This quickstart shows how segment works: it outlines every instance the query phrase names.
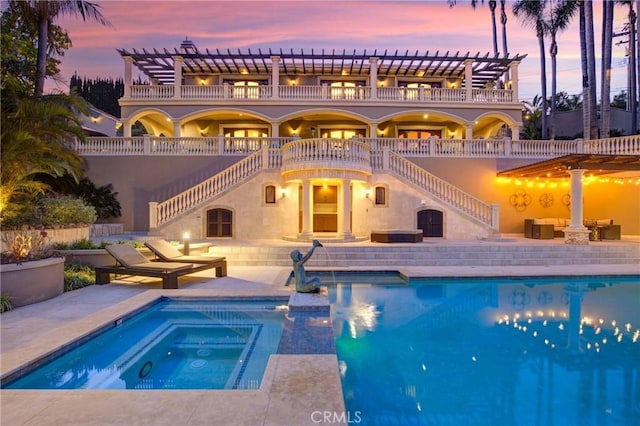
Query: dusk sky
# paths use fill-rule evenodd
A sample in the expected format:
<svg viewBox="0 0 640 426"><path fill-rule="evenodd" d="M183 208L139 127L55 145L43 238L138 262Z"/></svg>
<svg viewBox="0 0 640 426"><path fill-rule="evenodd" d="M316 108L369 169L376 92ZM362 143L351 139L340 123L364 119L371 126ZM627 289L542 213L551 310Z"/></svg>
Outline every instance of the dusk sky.
<svg viewBox="0 0 640 426"><path fill-rule="evenodd" d="M113 29L79 19L63 18L57 22L70 34L73 45L62 60L62 83L47 85L67 91L67 82L74 72L87 77L123 77L123 62L116 48L174 50L187 37L201 49L238 49L307 50L314 49L358 51L389 50L431 52L492 53L491 21L489 7L481 4L474 11L468 0L458 0L456 7L450 8L445 0L417 1L242 1L176 1L130 0L126 1L97 1L102 7L102 13L113 25ZM508 47L510 54L528 54L520 67L520 100L530 100L540 92L539 50L534 31L524 27L511 13L513 1L508 1ZM573 94L581 93L581 82L578 19L576 14L573 25L559 36L558 89ZM626 72L625 45L615 46L622 38L615 38L611 94L626 90ZM596 38L596 56L600 59L601 0L593 3ZM616 5L614 31L620 32L626 19L627 8ZM546 67L550 73L550 60Z"/></svg>

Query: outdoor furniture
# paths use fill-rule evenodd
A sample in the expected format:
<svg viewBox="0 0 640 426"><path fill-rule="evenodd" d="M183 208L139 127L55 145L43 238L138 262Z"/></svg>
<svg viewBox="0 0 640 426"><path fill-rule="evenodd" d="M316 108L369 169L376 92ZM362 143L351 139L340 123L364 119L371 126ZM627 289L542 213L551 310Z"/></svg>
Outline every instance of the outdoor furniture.
<svg viewBox="0 0 640 426"><path fill-rule="evenodd" d="M370 239L372 242L393 243L405 242L412 243L423 242L423 232L421 229L413 230L403 230L395 229L393 230L378 230L372 231Z"/></svg>
<svg viewBox="0 0 640 426"><path fill-rule="evenodd" d="M177 262L212 265L216 267L216 277L227 276L227 263L225 257L217 257L193 256L185 255L167 241L161 239L159 240L147 241L144 245L148 248L158 257L160 261L167 262Z"/></svg>
<svg viewBox="0 0 640 426"><path fill-rule="evenodd" d="M584 225L591 230L590 239L595 240L621 240L621 225L613 223L613 219L589 219L584 221Z"/></svg>
<svg viewBox="0 0 640 426"><path fill-rule="evenodd" d="M99 266L95 267L96 279L96 284L102 285L110 283L110 274L114 274L142 276L161 278L164 289L178 289L178 277L185 275L216 267L216 264L204 264L196 265L189 263L167 262L161 262L149 261L144 255L140 253L132 246L128 244L115 244L104 247L116 260L118 265L114 266Z"/></svg>
<svg viewBox="0 0 640 426"><path fill-rule="evenodd" d="M552 239L556 237L564 237L564 230L570 223L570 219L566 218L530 218L525 219L524 228L524 234L525 238L540 239Z"/></svg>

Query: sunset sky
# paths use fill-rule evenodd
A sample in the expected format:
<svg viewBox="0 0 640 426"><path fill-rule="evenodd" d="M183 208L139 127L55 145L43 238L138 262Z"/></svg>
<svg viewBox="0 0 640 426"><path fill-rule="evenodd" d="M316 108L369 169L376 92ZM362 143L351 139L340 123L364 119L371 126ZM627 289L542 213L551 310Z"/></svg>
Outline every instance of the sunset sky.
<svg viewBox="0 0 640 426"><path fill-rule="evenodd" d="M74 47L63 57L61 83L49 83L49 87L67 90L67 83L74 72L87 77L123 77L123 62L116 48L174 50L187 37L201 49L249 49L295 50L326 49L368 51L378 50L434 52L492 53L490 10L486 4L473 9L469 0L458 0L456 7L450 8L445 0L417 1L241 1L155 1L151 0L117 1L97 1L102 7L102 12L113 25L113 29L77 19L63 18L57 22L70 34ZM540 92L539 50L534 31L524 27L511 13L513 1L508 1L508 17L507 32L509 53L529 55L520 66L520 100L530 100ZM576 14L573 25L559 36L558 89L573 94L581 93L581 82L578 19ZM625 46L614 46L625 38L616 38L614 44L612 95L626 89L626 73ZM600 57L601 0L593 3L596 33L596 57ZM627 9L616 5L614 31L620 32L626 20ZM550 73L550 60L546 66Z"/></svg>

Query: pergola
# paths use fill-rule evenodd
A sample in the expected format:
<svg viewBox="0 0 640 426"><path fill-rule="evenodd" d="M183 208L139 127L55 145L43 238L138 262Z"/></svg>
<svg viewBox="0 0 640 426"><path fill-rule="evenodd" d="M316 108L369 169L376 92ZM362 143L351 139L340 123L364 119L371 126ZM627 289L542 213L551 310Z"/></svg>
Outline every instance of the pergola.
<svg viewBox="0 0 640 426"><path fill-rule="evenodd" d="M433 76L447 78L463 78L465 74L465 61L472 61L472 86L480 89L488 83L495 82L508 71L511 64L522 60L526 55L505 56L485 54L455 53L437 51L433 52L374 50L352 51L331 49L289 50L243 50L220 49L199 51L190 40L185 40L180 47L173 50L134 50L117 49L121 56L131 58L137 68L159 84L174 84L174 72L175 58L180 57L184 61L183 73L200 75L213 74L253 74L270 75L272 71L273 58L278 56L280 72L289 75L369 76L372 57L377 59L377 75L404 77Z"/></svg>
<svg viewBox="0 0 640 426"><path fill-rule="evenodd" d="M630 171L640 171L640 156L636 155L614 155L592 154L571 154L507 170L501 171L497 173L497 177L518 178L533 178L537 177L558 178L567 177L571 170L585 170L585 172L595 176Z"/></svg>

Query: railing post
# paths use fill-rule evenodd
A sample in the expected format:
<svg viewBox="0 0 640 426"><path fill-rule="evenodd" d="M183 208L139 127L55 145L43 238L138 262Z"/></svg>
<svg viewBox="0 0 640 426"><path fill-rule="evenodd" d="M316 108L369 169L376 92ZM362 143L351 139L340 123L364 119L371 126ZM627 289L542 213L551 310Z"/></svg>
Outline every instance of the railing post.
<svg viewBox="0 0 640 426"><path fill-rule="evenodd" d="M149 155L151 152L151 141L150 136L149 134L145 134L144 136L143 134L143 154L145 155Z"/></svg>
<svg viewBox="0 0 640 426"><path fill-rule="evenodd" d="M511 139L505 139L504 142L504 153L505 157L511 157L512 151L512 146Z"/></svg>
<svg viewBox="0 0 640 426"><path fill-rule="evenodd" d="M218 135L217 138L217 142L218 154L220 155L224 154L224 135Z"/></svg>
<svg viewBox="0 0 640 426"><path fill-rule="evenodd" d="M580 138L575 140L576 144L576 148L577 154L583 154L584 152L584 139Z"/></svg>
<svg viewBox="0 0 640 426"><path fill-rule="evenodd" d="M157 210L158 202L150 202L148 203L149 207L149 229L151 230L157 228L158 222L158 214Z"/></svg>
<svg viewBox="0 0 640 426"><path fill-rule="evenodd" d="M499 229L499 208L500 208L499 204L493 204L491 205L492 211L492 216L491 223L492 229L496 230L497 232Z"/></svg>
<svg viewBox="0 0 640 426"><path fill-rule="evenodd" d="M383 155L382 160L382 166L385 171L390 169L390 151L388 146L385 146L382 151Z"/></svg>
<svg viewBox="0 0 640 426"><path fill-rule="evenodd" d="M262 159L261 157L262 162L261 167L264 171L265 170L269 169L269 146L267 145L263 145L261 151Z"/></svg>

